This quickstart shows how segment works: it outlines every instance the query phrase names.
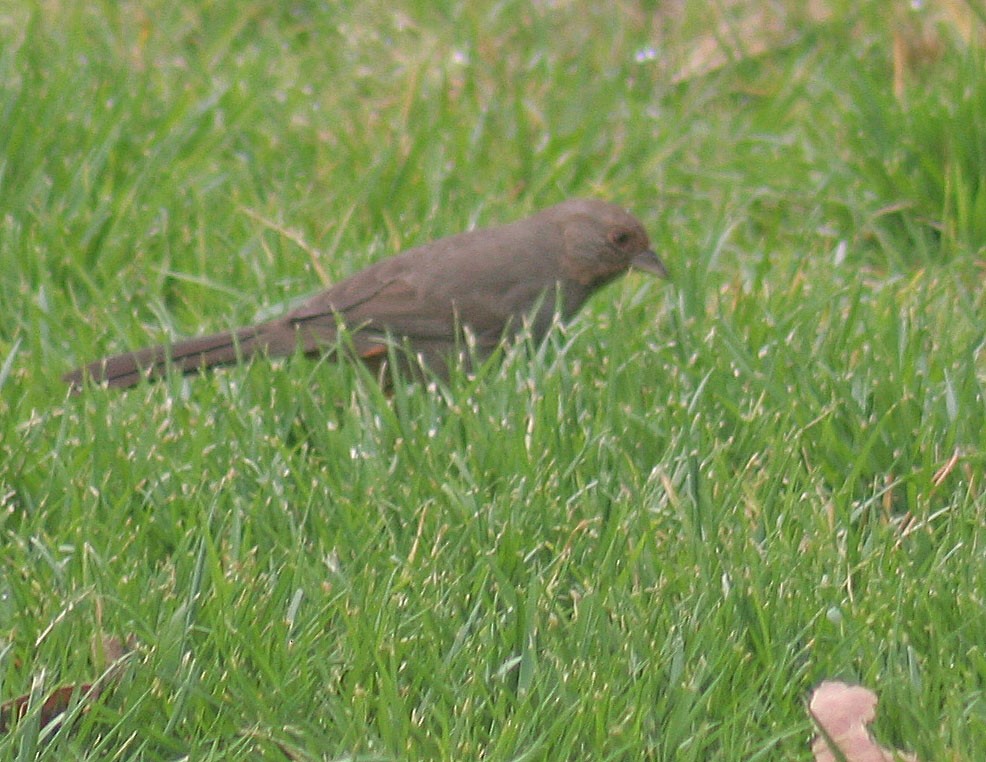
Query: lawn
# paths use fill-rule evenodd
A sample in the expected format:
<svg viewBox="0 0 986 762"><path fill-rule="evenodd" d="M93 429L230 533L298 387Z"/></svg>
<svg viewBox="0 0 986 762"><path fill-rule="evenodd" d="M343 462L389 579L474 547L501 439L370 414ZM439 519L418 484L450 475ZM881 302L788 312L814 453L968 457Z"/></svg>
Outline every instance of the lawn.
<svg viewBox="0 0 986 762"><path fill-rule="evenodd" d="M863 683L879 692L879 739L932 760L981 760L986 741L986 67L982 48L904 4L893 19L884 2L839 3L809 24L793 1L770 43L693 68L699 44L753 29L721 3L457 2L0 1L0 703L26 696L25 717L0 735L2 760L811 760L807 695L827 677ZM84 361L174 338L248 323L384 257L436 237L520 217L571 196L596 196L623 204L641 219L674 278L668 284L637 273L607 287L541 346L517 345L475 376L457 374L448 385L398 384L389 397L357 366L293 357L115 392L93 389L71 397L60 376ZM901 22L930 29L934 40L905 61L894 57L894 31ZM44 723L43 701L63 686L78 688L61 723ZM105 648L114 638L130 651L113 669ZM101 678L105 691L80 700L80 687Z"/></svg>

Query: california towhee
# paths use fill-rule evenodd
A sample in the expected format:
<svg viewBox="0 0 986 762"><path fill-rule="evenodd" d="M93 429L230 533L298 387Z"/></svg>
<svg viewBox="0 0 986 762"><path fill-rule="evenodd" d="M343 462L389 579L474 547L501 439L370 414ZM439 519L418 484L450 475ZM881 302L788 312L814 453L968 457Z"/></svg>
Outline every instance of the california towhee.
<svg viewBox="0 0 986 762"><path fill-rule="evenodd" d="M456 235L425 244L374 264L313 297L281 317L252 326L106 358L70 372L63 378L78 392L86 378L115 387L127 387L165 375L170 366L184 374L235 363L254 355L287 356L299 350L307 354L333 352L339 343L338 325L345 326L353 352L376 369L387 360L391 343L406 347L434 372L447 376L447 363L460 361L464 335L472 336L474 356L485 357L503 340L529 326L535 341L545 336L555 311L568 320L595 290L633 268L668 278L664 264L650 248L648 236L639 222L622 208L602 201L573 199L516 222Z"/></svg>

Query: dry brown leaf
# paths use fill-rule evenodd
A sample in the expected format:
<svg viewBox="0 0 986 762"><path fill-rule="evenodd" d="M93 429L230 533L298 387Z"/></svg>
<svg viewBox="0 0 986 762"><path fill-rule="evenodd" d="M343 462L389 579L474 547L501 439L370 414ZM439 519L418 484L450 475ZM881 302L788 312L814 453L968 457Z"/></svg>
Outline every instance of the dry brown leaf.
<svg viewBox="0 0 986 762"><path fill-rule="evenodd" d="M119 681L122 676L125 658L134 645L132 637L125 643L116 638L108 637L99 637L93 639L93 649L97 663L108 663L107 669L100 680L94 683L72 684L58 687L49 694L42 704L38 712L40 727L44 727L55 721L73 705L73 696L78 703L86 705L84 710L108 688ZM0 704L0 734L5 734L20 720L26 716L30 709L32 694L25 694Z"/></svg>
<svg viewBox="0 0 986 762"><path fill-rule="evenodd" d="M809 0L796 9L783 6L738 0L729 0L723 5L717 5L721 17L712 32L690 41L690 52L672 77L672 81L681 82L705 75L730 63L757 57L789 47L804 37L806 26L824 23L832 18L832 10L826 0Z"/></svg>
<svg viewBox="0 0 986 762"><path fill-rule="evenodd" d="M973 0L931 0L919 4L895 5L891 25L893 39L894 95L901 101L906 95L906 90L916 71L939 60L948 46L948 41L957 39L967 46L982 45L986 38L986 12L974 9Z"/></svg>
<svg viewBox="0 0 986 762"><path fill-rule="evenodd" d="M913 755L887 749L878 745L869 734L867 727L874 719L878 700L876 694L863 686L854 686L838 681L824 681L814 690L809 703L809 712L821 731L812 744L812 749L816 762L890 762L917 762L917 758Z"/></svg>
<svg viewBox="0 0 986 762"><path fill-rule="evenodd" d="M811 31L834 20L845 19L832 0L801 0L782 3L764 3L753 0L720 0L706 10L708 21L704 34L675 37L672 30L667 46L682 49L671 69L672 82L681 82L704 76L728 64L774 54L798 43ZM986 41L986 10L980 9L982 0L923 0L919 2L895 1L886 4L879 12L893 45L893 89L898 98L902 98L915 70L941 58L950 41L965 45L983 45ZM671 19L670 29L687 16L687 3L669 1L662 4L662 15Z"/></svg>
<svg viewBox="0 0 986 762"><path fill-rule="evenodd" d="M78 693L78 702L86 702L98 698L100 691L91 684L61 686L53 691L44 701L39 711L39 723L41 727L47 726L72 705L72 696ZM28 713L31 697L29 693L10 700L0 705L0 734L5 733Z"/></svg>

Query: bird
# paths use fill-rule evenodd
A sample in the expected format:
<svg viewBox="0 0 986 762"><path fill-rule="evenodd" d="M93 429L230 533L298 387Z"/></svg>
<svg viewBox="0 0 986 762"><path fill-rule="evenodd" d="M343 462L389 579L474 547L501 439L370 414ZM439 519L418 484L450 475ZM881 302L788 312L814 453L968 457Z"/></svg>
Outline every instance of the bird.
<svg viewBox="0 0 986 762"><path fill-rule="evenodd" d="M536 343L546 336L556 315L568 322L594 292L633 268L668 280L669 270L652 248L644 226L624 207L595 198L572 198L520 220L440 238L376 262L311 297L281 316L253 325L116 355L89 363L64 375L63 379L76 394L88 383L121 389L166 376L171 371L188 375L219 366L233 365L260 354L270 357L351 353L377 371L395 354L394 347L407 351L417 365L447 379L453 363L487 358L497 347L527 330ZM464 357L463 348L468 345L470 357Z"/></svg>

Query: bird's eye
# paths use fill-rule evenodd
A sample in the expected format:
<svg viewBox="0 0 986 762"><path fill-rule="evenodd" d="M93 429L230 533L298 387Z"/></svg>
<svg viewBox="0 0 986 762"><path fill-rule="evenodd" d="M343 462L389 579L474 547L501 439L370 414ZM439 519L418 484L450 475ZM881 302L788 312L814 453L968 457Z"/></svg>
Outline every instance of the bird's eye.
<svg viewBox="0 0 986 762"><path fill-rule="evenodd" d="M612 242L618 246L622 247L629 243L631 236L630 232L626 230L617 230L610 235Z"/></svg>

